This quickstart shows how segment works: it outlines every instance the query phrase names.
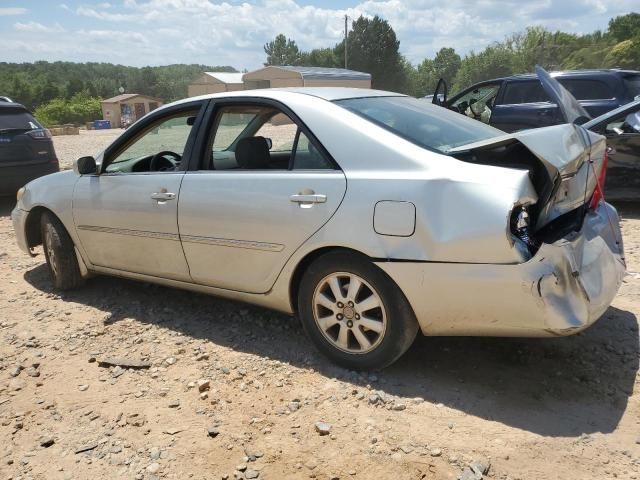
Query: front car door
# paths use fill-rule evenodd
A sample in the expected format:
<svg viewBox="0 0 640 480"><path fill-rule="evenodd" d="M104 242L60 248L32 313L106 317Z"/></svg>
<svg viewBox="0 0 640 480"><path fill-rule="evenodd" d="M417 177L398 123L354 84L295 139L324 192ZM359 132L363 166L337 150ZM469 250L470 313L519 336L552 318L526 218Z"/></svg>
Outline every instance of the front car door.
<svg viewBox="0 0 640 480"><path fill-rule="evenodd" d="M76 184L73 196L73 217L80 241L92 265L123 271L185 281L190 280L187 264L180 244L177 220L177 209L180 187L195 135L194 122L202 116L203 102L198 102L175 108L165 109L128 131L106 151L102 159L100 175L83 175Z"/></svg>
<svg viewBox="0 0 640 480"><path fill-rule="evenodd" d="M243 292L262 293L269 291L286 262L297 248L326 223L337 209L346 191L346 178L312 135L286 107L266 100L246 101L221 100L216 103L209 127L205 129L208 140L201 154L201 162L185 174L178 209L180 235L192 278L195 283Z"/></svg>

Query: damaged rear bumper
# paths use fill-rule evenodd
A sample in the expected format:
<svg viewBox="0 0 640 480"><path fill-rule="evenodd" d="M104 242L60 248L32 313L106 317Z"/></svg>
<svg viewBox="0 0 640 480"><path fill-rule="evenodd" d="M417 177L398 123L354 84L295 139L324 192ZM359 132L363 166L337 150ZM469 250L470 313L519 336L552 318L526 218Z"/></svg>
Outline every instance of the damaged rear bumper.
<svg viewBox="0 0 640 480"><path fill-rule="evenodd" d="M543 244L534 257L525 263L510 265L482 264L395 262L378 262L377 265L390 275L405 294L413 308L424 335L548 336L567 335L579 332L594 323L608 308L620 287L625 271L623 247L617 211L610 205L602 201L597 209L587 214L581 231L570 235L552 244Z"/></svg>

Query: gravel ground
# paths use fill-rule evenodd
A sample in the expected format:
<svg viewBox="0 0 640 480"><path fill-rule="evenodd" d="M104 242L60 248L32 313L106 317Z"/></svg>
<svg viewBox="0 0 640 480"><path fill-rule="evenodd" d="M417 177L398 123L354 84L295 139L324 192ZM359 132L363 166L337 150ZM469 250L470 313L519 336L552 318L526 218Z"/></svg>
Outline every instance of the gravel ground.
<svg viewBox="0 0 640 480"><path fill-rule="evenodd" d="M96 277L81 289L61 295L53 290L41 255L31 259L17 249L9 217L11 202L0 200L0 439L0 479L175 478L213 479L236 478L283 479L481 479L640 479L640 398L638 394L640 280L640 204L621 207L629 273L613 305L596 325L579 335L555 339L421 338L399 362L381 372L359 373L335 367L314 351L295 318L217 298L114 278ZM100 149L93 135L80 135L74 157ZM130 361L143 364L115 366Z"/></svg>
<svg viewBox="0 0 640 480"><path fill-rule="evenodd" d="M110 129L106 130L80 130L80 135L69 135L53 136L54 147L59 159L61 169L71 169L73 161L80 157L90 155L94 156L103 150L116 138L125 130L119 129Z"/></svg>

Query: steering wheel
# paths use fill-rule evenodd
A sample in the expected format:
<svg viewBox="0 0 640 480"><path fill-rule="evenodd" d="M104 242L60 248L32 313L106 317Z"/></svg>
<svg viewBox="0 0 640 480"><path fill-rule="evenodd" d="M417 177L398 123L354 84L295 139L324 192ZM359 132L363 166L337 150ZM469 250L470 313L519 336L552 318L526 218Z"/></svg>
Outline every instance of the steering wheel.
<svg viewBox="0 0 640 480"><path fill-rule="evenodd" d="M171 151L161 151L153 156L151 159L149 169L151 171L165 171L171 168L176 168L177 164L181 161L181 155ZM160 166L161 160L170 164L170 166ZM175 162L168 159L167 156L175 158Z"/></svg>

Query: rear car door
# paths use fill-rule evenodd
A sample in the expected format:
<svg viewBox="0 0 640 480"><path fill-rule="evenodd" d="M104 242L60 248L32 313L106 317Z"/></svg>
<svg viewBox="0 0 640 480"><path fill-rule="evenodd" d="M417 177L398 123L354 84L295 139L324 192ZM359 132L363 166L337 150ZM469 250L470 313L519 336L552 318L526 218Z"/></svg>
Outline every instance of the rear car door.
<svg viewBox="0 0 640 480"><path fill-rule="evenodd" d="M264 101L219 101L215 106L210 125L204 132L206 139L199 164L185 174L178 207L180 236L192 278L195 283L243 292L262 293L269 291L287 260L303 243L329 220L340 204L346 191L346 180L344 175L329 157L320 144L293 114L281 105Z"/></svg>
<svg viewBox="0 0 640 480"><path fill-rule="evenodd" d="M617 98L611 83L604 80L606 78L613 80L611 76L599 78L568 78L558 77L558 81L578 100L580 104L589 114L593 118L600 116L616 108L626 102L621 102Z"/></svg>
<svg viewBox="0 0 640 480"><path fill-rule="evenodd" d="M520 130L548 126L559 123L559 112L557 106L551 102L538 79L533 80L508 80L496 102L491 118L491 125L509 133Z"/></svg>
<svg viewBox="0 0 640 480"><path fill-rule="evenodd" d="M182 106L166 109L138 124L105 152L100 175L83 175L76 184L73 197L73 212L75 225L82 245L93 265L124 271L184 281L190 280L187 264L180 244L177 220L177 209L180 187L195 135L194 123L204 109L203 102L194 102Z"/></svg>

